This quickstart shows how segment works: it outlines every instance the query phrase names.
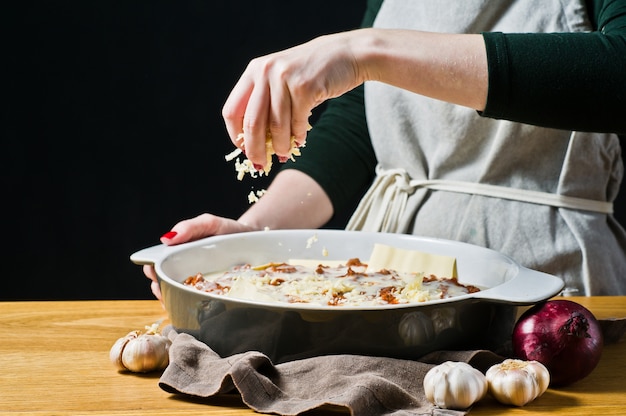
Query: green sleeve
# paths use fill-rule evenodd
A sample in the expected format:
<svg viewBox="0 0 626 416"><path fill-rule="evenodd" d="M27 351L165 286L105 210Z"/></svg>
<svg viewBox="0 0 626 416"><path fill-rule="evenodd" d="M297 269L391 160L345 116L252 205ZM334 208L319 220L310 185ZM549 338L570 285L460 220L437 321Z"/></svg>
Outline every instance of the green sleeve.
<svg viewBox="0 0 626 416"><path fill-rule="evenodd" d="M584 131L626 133L626 0L596 0L589 3L591 19L598 29L592 32L575 33L514 34L484 33L489 72L489 88L486 108L481 114L487 117L509 120L548 127Z"/></svg>
<svg viewBox="0 0 626 416"><path fill-rule="evenodd" d="M302 155L293 162L286 162L281 169L297 169L312 177L324 190L331 200L336 215L352 211L373 180L375 173L376 159L367 127L364 102L364 87L362 85L328 102L325 109L308 134L306 145L301 151ZM362 23L362 27L371 27L382 0L370 0L367 4L367 8Z"/></svg>

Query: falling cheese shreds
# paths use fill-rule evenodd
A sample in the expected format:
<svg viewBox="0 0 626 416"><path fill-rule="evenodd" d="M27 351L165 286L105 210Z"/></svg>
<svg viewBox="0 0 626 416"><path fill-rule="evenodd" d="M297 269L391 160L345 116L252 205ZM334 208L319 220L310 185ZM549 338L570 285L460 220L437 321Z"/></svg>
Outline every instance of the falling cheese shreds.
<svg viewBox="0 0 626 416"><path fill-rule="evenodd" d="M314 234L313 236L307 239L306 249L307 247L307 249L312 247L313 244L318 241L318 239L317 234Z"/></svg>
<svg viewBox="0 0 626 416"><path fill-rule="evenodd" d="M254 191L250 191L250 193L248 195L248 200L250 204L257 202L265 193L266 191L265 189L261 189L261 190Z"/></svg>
<svg viewBox="0 0 626 416"><path fill-rule="evenodd" d="M226 161L231 161L241 154L242 152L242 150L238 148L237 148L228 154L224 156Z"/></svg>
<svg viewBox="0 0 626 416"><path fill-rule="evenodd" d="M275 152L273 147L271 131L267 130L265 143L266 151L266 163L262 171L256 170L251 162L246 158L242 163L238 157L244 151L240 148L235 149L225 156L226 161L231 161L236 159L235 169L237 173L238 180L242 180L246 173L250 174L251 177L256 178L257 174L262 177L263 174L268 175L272 167L273 162L272 159ZM295 156L301 156L300 146L304 146L303 144L299 146L296 141L295 136L291 136L290 141L290 147L288 160L295 161ZM237 137L236 142L243 142L244 138L244 134L240 133ZM309 124L308 131L312 128Z"/></svg>
<svg viewBox="0 0 626 416"><path fill-rule="evenodd" d="M264 175L268 175L272 167L272 160L275 153L273 146L271 133L269 128L266 133L265 147L266 149L266 164L262 170L257 170L249 159L243 159L243 162L239 157L243 152L244 133L240 133L235 140L241 144L242 148L236 148L225 156L226 162L235 161L235 170L237 179L241 182L247 173L253 178L256 178ZM298 144L295 139L295 136L291 136L290 141L289 157L285 158L280 158L281 163L287 160L295 161L295 156L301 156L300 146L304 146L304 143ZM248 193L248 200L250 204L257 202L261 196L265 193L265 190ZM308 130L313 127L309 125Z"/></svg>
<svg viewBox="0 0 626 416"><path fill-rule="evenodd" d="M245 158L242 163L238 157L235 161L235 170L237 174L237 179L241 181L244 177L247 172L252 178L256 178L258 173L259 176L263 174L263 171L257 171L254 167L251 161Z"/></svg>

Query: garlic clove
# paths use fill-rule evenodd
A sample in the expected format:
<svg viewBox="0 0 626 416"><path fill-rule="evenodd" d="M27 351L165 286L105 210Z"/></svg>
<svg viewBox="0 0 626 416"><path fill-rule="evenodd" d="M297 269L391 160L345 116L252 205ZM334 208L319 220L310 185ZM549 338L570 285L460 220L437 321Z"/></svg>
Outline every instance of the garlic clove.
<svg viewBox="0 0 626 416"><path fill-rule="evenodd" d="M122 353L126 345L130 340L135 339L139 336L140 332L141 331L135 330L130 332L125 336L118 339L113 345L110 350L109 355L110 360L116 367L119 371L123 371L127 369L124 365L122 361Z"/></svg>

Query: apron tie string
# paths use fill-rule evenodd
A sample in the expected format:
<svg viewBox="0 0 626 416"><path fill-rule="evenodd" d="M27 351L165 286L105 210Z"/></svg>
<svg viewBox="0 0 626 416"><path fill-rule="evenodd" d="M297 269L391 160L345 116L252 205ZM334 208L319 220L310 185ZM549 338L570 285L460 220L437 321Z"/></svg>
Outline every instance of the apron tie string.
<svg viewBox="0 0 626 416"><path fill-rule="evenodd" d="M479 183L438 179L411 180L407 172L403 169L393 169L385 170L379 164L376 168L376 177L347 224L346 229L351 230L390 232L399 232L399 221L404 211L409 196L418 188L470 194L499 198L569 209L582 210L606 214L613 214L613 204L609 202L568 196L544 192Z"/></svg>

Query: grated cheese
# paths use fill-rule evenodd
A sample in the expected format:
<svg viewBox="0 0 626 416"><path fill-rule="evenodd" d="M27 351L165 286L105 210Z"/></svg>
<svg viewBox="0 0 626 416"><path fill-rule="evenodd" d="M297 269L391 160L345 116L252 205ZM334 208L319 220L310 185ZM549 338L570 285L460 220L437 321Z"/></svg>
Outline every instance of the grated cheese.
<svg viewBox="0 0 626 416"><path fill-rule="evenodd" d="M321 262L312 267L288 263L270 263L254 266L248 264L236 266L223 273L200 274L190 277L183 283L198 290L228 297L260 301L295 303L308 303L332 306L360 306L413 303L452 297L478 291L477 287L461 285L456 278L439 278L432 275L427 277L423 272L405 273L387 269L376 271L370 271L367 264L362 263L357 259L352 259L335 266L325 265Z"/></svg>
<svg viewBox="0 0 626 416"><path fill-rule="evenodd" d="M268 128L266 135L265 145L266 149L266 163L262 171L255 169L253 163L247 159L240 160L239 156L244 152L241 148L236 148L225 156L225 160L228 162L235 160L235 170L238 181L242 181L246 174L253 178L269 174L273 163L273 157L275 153L273 146L272 137L271 133ZM301 156L300 148L296 142L295 136L291 136L290 141L290 148L287 160L295 161L295 156ZM255 194L251 192L248 196L249 203L257 202L260 197L266 192L263 189L261 193L258 192ZM240 133L235 140L241 142L243 147L244 133ZM309 124L308 131L312 128ZM304 147L304 144L299 145Z"/></svg>
<svg viewBox="0 0 626 416"><path fill-rule="evenodd" d="M250 204L254 203L258 201L261 196L262 198L263 194L267 191L265 189L261 189L261 190L254 191L250 191L250 192L248 195L248 200Z"/></svg>
<svg viewBox="0 0 626 416"><path fill-rule="evenodd" d="M318 241L318 239L317 234L314 234L313 236L307 239L306 249L307 247L307 249L312 247L313 244Z"/></svg>

